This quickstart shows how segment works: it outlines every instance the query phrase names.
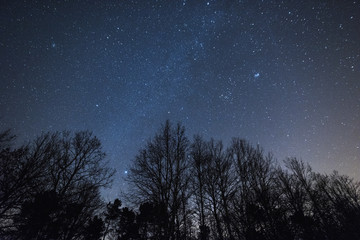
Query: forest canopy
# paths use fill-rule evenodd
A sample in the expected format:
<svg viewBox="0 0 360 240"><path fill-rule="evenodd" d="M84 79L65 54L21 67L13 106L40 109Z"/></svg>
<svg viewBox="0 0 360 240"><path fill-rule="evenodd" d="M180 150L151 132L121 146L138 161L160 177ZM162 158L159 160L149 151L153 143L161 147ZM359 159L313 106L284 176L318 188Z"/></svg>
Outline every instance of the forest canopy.
<svg viewBox="0 0 360 240"><path fill-rule="evenodd" d="M28 144L20 147L14 147L15 136L9 131L0 132L0 239L172 239L227 239L231 240L282 239L360 239L360 186L358 182L345 175L334 172L330 174L315 173L308 164L295 158L285 159L283 168L271 154L243 139L233 138L229 146L224 146L221 140L205 139L198 135L189 140L183 125L166 121L155 134L138 152L134 158L126 180L131 190L122 198L105 203L99 190L110 185L114 177L114 171L108 164L99 139L89 131L77 132L59 132L43 134Z"/></svg>

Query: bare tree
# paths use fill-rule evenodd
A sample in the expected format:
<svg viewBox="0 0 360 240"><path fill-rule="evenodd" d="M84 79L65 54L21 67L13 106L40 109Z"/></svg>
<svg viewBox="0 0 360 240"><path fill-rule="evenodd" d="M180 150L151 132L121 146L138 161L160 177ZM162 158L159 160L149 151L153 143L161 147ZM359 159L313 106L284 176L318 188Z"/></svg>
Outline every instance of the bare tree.
<svg viewBox="0 0 360 240"><path fill-rule="evenodd" d="M36 139L29 145L12 151L7 149L1 151L1 193L1 201L6 202L14 200L12 204L4 204L5 208L1 212L11 212L14 216L10 216L13 229L18 230L19 237L31 238L28 231L32 230L30 219L39 219L42 227L32 234L46 236L48 227L56 220L61 239L81 239L82 233L86 227L93 219L95 211L99 209L102 203L100 199L100 188L108 186L111 182L114 171L109 167L104 159L105 155L102 150L100 141L90 133L91 132L78 132L73 135L69 132L44 134ZM37 212L32 210L44 203L44 199L55 202L48 206L48 212L44 212L42 216L53 216L47 221L40 220ZM59 219L63 220L61 226ZM23 217L18 218L19 214Z"/></svg>
<svg viewBox="0 0 360 240"><path fill-rule="evenodd" d="M24 146L17 149L12 149L11 147L16 137L9 131L5 131L0 134L0 215L0 237L16 230L13 219L19 212L22 204L27 200L31 198L34 193L34 190L38 188L38 185L44 177L42 170L45 166L44 162L35 160L30 157L30 151L28 146Z"/></svg>
<svg viewBox="0 0 360 240"><path fill-rule="evenodd" d="M215 235L217 239L224 239L224 233L222 221L221 216L221 191L219 188L219 172L217 168L218 162L220 162L224 154L222 142L215 142L212 138L207 144L209 160L206 161L205 184L205 189L206 197L208 202L207 206L212 215L215 222L215 226L216 230L214 235Z"/></svg>
<svg viewBox="0 0 360 240"><path fill-rule="evenodd" d="M167 121L152 140L148 142L147 146L138 153L130 171L128 181L133 190L133 199L139 203L150 202L157 204L164 204L169 212L169 218L167 224L163 225L159 231L162 231L165 238L171 239L175 238L175 232L179 231L180 223L179 214L183 203L184 197L188 199L187 194L189 181L188 166L188 159L187 155L189 143L185 135L185 128L179 124L173 128L169 121Z"/></svg>
<svg viewBox="0 0 360 240"><path fill-rule="evenodd" d="M280 198L281 194L278 189L275 183L276 175L276 163L271 154L264 155L263 151L259 146L254 147L245 140L234 138L228 152L229 156L234 164L237 176L236 184L237 190L233 199L232 206L234 210L234 216L235 222L233 228L239 238L252 239L286 239L287 235L286 229L281 226L286 223L282 213ZM235 224L239 222L242 224Z"/></svg>
<svg viewBox="0 0 360 240"><path fill-rule="evenodd" d="M206 222L206 213L205 215L206 207L205 209L206 201L206 194L205 190L206 172L207 161L209 161L208 146L206 142L199 136L195 136L193 142L191 146L191 172L193 173L192 184L192 188L194 200L196 206L195 211L199 217L199 224L198 222L200 232L199 233L199 239L204 240L208 239L209 232L209 228Z"/></svg>
<svg viewBox="0 0 360 240"><path fill-rule="evenodd" d="M330 175L315 173L312 171L309 165L294 158L285 160L286 166L290 173L284 171L279 175L278 179L281 183L282 191L286 198L285 202L288 203L288 210L295 235L305 239L357 239L360 235L358 219L360 217L359 190L359 184L348 177L340 175L336 172Z"/></svg>

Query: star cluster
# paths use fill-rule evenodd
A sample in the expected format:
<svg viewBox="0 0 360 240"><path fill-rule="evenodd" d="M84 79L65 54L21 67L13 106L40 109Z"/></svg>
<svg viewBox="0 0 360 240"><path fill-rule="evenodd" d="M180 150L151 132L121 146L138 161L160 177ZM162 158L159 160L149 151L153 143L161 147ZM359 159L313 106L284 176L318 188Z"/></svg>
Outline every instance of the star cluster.
<svg viewBox="0 0 360 240"><path fill-rule="evenodd" d="M288 156L295 156L311 163L315 170L325 172L335 169L356 178L360 168L360 1L331 1L281 0L205 1L89 1L83 0L65 1L17 1L3 1L0 10L0 128L12 128L22 141L27 141L43 131L91 129L102 141L111 163L119 172L114 188L116 192L123 182L119 177L127 173L127 167L138 150L154 133L166 119L183 122L189 136L199 133L208 138L222 139L226 143L233 137L243 137L271 152L280 160Z"/></svg>

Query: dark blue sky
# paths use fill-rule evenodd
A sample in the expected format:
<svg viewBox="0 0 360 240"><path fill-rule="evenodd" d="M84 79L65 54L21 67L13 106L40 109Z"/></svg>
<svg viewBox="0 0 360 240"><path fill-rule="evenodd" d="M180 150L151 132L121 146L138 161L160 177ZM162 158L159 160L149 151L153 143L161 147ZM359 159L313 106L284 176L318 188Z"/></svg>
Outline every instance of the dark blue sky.
<svg viewBox="0 0 360 240"><path fill-rule="evenodd" d="M301 1L297 0L189 1L84 1L25 1L7 0L0 3L0 129L12 128L22 142L32 139L43 131L91 129L102 141L109 160L118 173L113 189L107 196L113 196L124 183L120 178L137 152L166 119L183 122L189 137L198 132L207 138L221 139L226 143L233 137L243 137L255 144L259 143L266 151L272 151L280 161L289 156L295 156L309 162L316 171L330 171L334 169L354 177L360 172L360 2L343 0Z"/></svg>

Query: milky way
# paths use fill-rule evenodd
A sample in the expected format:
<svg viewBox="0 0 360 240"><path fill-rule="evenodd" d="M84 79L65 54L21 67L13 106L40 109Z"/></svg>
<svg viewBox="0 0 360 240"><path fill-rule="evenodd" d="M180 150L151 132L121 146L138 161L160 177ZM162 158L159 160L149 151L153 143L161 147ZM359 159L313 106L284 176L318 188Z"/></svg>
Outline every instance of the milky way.
<svg viewBox="0 0 360 240"><path fill-rule="evenodd" d="M356 178L360 169L360 1L301 1L297 0L277 1L189 1L13 1L7 0L0 4L0 129L11 128L19 137L19 141L28 141L44 131L91 129L101 140L112 166L119 171L112 190L105 194L113 197L124 185L122 178L138 150L156 131L166 119L184 124L190 139L194 133L223 140L225 144L233 137L245 138L254 144L259 144L267 151L271 151L280 162L288 156L295 156L309 162L316 171L327 172L335 169Z"/></svg>

